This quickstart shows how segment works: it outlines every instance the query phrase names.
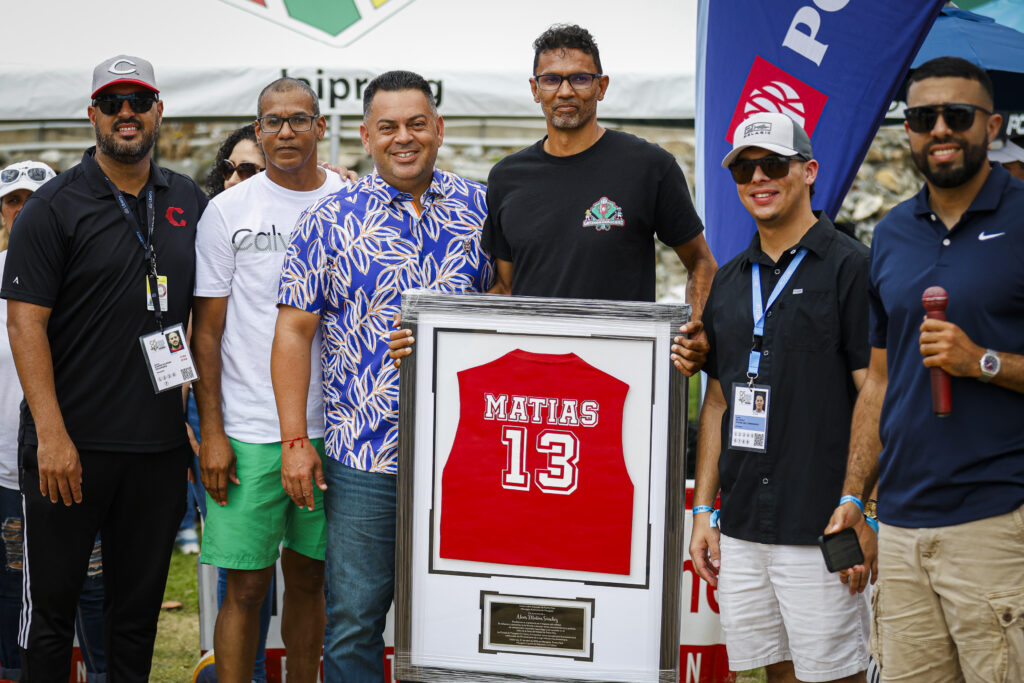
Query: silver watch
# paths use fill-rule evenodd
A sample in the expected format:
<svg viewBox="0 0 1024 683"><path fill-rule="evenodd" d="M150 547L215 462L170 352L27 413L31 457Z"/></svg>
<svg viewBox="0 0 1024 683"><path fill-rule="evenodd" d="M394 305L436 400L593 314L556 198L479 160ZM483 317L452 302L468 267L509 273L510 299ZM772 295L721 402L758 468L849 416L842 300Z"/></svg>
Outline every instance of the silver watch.
<svg viewBox="0 0 1024 683"><path fill-rule="evenodd" d="M1001 361L999 355L994 351L988 348L979 361L981 375L978 379L983 382L987 382L997 375L1001 367Z"/></svg>

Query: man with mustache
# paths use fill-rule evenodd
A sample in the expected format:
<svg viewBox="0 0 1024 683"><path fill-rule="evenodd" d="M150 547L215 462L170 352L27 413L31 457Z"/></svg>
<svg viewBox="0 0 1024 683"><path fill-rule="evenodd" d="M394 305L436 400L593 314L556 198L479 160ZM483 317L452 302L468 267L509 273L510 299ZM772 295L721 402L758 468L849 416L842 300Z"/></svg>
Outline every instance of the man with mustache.
<svg viewBox="0 0 1024 683"><path fill-rule="evenodd" d="M26 587L21 614L22 681L56 681L69 679L75 608L97 532L102 530L106 667L111 681L148 681L158 616L175 536L185 503L182 491L191 451L185 430L181 391L172 387L158 394L148 353L165 346L165 333L189 319L194 281L196 225L207 203L204 194L189 178L155 165L151 158L163 111L151 63L137 57L121 55L103 61L94 69L88 114L98 143L84 153L81 163L43 186L26 203L11 239L0 295L8 299L8 331L26 401L22 410L19 456L25 511L25 549Z"/></svg>
<svg viewBox="0 0 1024 683"><path fill-rule="evenodd" d="M886 680L917 681L958 680L970 681L1024 680L1024 429L1024 205L1024 186L999 165L989 166L985 151L1000 129L1001 117L993 112L993 87L987 72L960 58L942 57L922 64L909 78L905 125L914 162L927 180L924 189L896 207L877 225L873 240L869 287L871 360L854 412L843 500L833 513L828 532L859 523L862 499L878 482L878 574L875 657ZM944 418L932 413L930 372L937 367L951 376L952 413ZM923 320L922 291L937 284L948 292L947 321Z"/></svg>
<svg viewBox="0 0 1024 683"><path fill-rule="evenodd" d="M587 30L577 25L554 25L537 38L530 85L535 101L541 105L548 132L543 140L498 162L488 178L488 218L484 228L484 246L496 259L497 291L515 295L643 301L654 301L655 267L654 237L673 248L688 272L687 301L692 307L692 320L680 331L694 338L677 337L671 351L674 365L689 376L703 364L708 348L699 318L717 266L703 236L703 226L692 205L681 168L667 151L634 136L602 127L597 121L597 106L609 88L609 77L603 74L597 43Z"/></svg>

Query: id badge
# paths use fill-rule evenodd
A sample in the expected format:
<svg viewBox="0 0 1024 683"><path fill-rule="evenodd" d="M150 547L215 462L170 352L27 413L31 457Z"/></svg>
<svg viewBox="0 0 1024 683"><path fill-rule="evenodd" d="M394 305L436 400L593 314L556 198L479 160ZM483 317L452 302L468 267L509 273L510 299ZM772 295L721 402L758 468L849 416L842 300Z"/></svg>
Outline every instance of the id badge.
<svg viewBox="0 0 1024 683"><path fill-rule="evenodd" d="M188 382L197 380L198 376L190 350L187 344L182 324L176 324L163 330L142 335L140 339L148 371L156 393L162 392L179 387Z"/></svg>
<svg viewBox="0 0 1024 683"><path fill-rule="evenodd" d="M745 383L734 383L732 387L731 414L729 448L763 453L766 451L768 415L770 404L770 387L766 385L749 385Z"/></svg>
<svg viewBox="0 0 1024 683"><path fill-rule="evenodd" d="M158 289L161 311L168 312L168 295L167 284L168 280L166 276L157 275L158 285ZM147 311L154 311L152 298L152 294L150 289L149 278L146 278L146 293Z"/></svg>

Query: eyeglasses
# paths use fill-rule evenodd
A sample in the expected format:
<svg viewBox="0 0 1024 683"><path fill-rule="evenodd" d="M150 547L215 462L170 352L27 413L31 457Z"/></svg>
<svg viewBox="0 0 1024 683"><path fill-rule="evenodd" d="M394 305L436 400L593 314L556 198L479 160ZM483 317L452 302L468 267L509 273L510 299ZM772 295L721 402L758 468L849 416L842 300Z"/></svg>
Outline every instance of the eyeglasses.
<svg viewBox="0 0 1024 683"><path fill-rule="evenodd" d="M228 159L224 159L220 162L219 169L223 176L224 180L228 180L236 171L242 180L247 179L264 170L264 169L251 162L243 162L236 165Z"/></svg>
<svg viewBox="0 0 1024 683"><path fill-rule="evenodd" d="M969 104L953 103L952 104L919 106L907 108L905 112L905 119L911 131L917 133L927 133L933 130L940 114L948 128L956 132L968 130L974 123L976 111L981 111L988 115L994 113L981 107Z"/></svg>
<svg viewBox="0 0 1024 683"><path fill-rule="evenodd" d="M563 81L567 80L574 90L585 90L591 88L595 79L600 78L603 74L595 73L584 73L573 73L565 76L558 74L545 74L533 75L539 89L553 91L559 89Z"/></svg>
<svg viewBox="0 0 1024 683"><path fill-rule="evenodd" d="M104 94L93 99L93 106L97 106L104 115L111 116L121 111L123 102L127 101L132 111L139 114L148 112L159 97L154 93L140 93L136 92L125 94Z"/></svg>
<svg viewBox="0 0 1024 683"><path fill-rule="evenodd" d="M265 116L257 119L263 132L270 133L275 133L281 130L286 121L293 132L305 132L311 130L313 121L316 117L314 115L302 114L296 114L287 117L273 116Z"/></svg>
<svg viewBox="0 0 1024 683"><path fill-rule="evenodd" d="M35 182L44 182L49 176L46 169L39 167L30 167L26 168L4 169L0 174L0 182L7 184L14 182L23 175L27 175L29 179Z"/></svg>
<svg viewBox="0 0 1024 683"><path fill-rule="evenodd" d="M749 159L737 160L730 165L729 169L735 182L739 184L749 183L752 179L755 170L758 166L769 179L778 179L784 177L789 173L790 162L794 160L803 161L798 157L786 157L778 155L769 155L756 159Z"/></svg>

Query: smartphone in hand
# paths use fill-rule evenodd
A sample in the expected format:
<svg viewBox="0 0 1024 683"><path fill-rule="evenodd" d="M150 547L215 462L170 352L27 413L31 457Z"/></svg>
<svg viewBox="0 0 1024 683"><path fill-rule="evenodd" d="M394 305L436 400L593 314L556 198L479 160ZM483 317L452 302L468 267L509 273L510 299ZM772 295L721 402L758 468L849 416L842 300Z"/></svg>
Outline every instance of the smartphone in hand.
<svg viewBox="0 0 1024 683"><path fill-rule="evenodd" d="M864 556L856 532L851 528L845 528L836 533L826 534L819 537L818 542L823 554L827 569L833 573L864 563Z"/></svg>

